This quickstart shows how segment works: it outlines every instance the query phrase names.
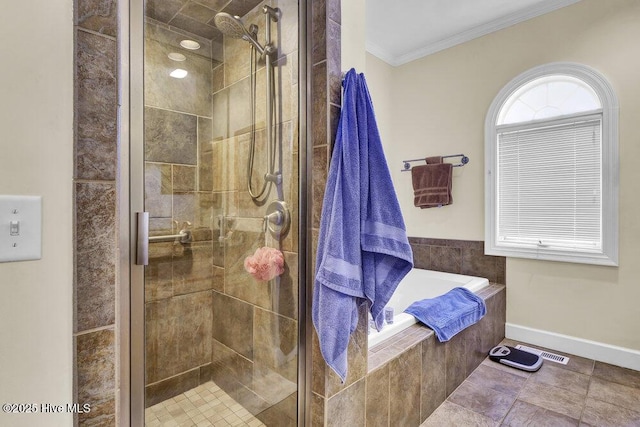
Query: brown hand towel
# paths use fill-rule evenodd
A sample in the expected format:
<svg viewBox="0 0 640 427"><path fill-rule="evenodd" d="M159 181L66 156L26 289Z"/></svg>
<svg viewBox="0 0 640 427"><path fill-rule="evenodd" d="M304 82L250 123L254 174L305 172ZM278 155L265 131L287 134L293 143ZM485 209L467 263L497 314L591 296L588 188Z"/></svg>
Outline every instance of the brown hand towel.
<svg viewBox="0 0 640 427"><path fill-rule="evenodd" d="M452 204L451 187L452 189L452 169L453 165L449 163L436 163L434 164L421 165L412 168L412 180L414 191L414 206L422 208L426 208L442 206Z"/></svg>
<svg viewBox="0 0 640 427"><path fill-rule="evenodd" d="M429 157L425 158L426 165L427 164L437 164L442 163L442 156L431 156L433 157Z"/></svg>

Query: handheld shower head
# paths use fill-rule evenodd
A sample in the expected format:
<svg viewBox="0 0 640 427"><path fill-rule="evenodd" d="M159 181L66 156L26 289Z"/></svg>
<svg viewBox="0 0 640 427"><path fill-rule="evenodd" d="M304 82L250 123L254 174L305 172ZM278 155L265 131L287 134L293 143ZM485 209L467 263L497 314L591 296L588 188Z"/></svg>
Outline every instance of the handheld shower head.
<svg viewBox="0 0 640 427"><path fill-rule="evenodd" d="M231 14L225 12L221 12L215 15L214 20L216 27L226 36L238 39L242 39L251 43L258 51L262 56L265 50L256 39L258 29L256 25L252 24L249 28L249 30L245 27L240 17L231 15Z"/></svg>

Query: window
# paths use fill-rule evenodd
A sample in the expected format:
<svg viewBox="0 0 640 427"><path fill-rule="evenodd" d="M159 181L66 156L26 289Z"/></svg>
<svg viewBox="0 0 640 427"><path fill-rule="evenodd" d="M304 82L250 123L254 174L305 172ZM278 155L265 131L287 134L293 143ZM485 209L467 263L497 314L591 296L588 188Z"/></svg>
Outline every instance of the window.
<svg viewBox="0 0 640 427"><path fill-rule="evenodd" d="M583 65L567 63L552 63L529 70L511 81L496 97L488 112L485 125L486 170L485 249L486 254L617 266L618 249L618 106L616 97L607 81L596 71Z"/></svg>

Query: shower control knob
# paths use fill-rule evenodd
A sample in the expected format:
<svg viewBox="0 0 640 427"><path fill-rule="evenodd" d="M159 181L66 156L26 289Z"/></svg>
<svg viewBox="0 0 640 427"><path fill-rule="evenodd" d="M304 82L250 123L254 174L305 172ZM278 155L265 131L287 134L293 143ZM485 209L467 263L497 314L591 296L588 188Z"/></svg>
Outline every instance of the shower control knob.
<svg viewBox="0 0 640 427"><path fill-rule="evenodd" d="M285 237L289 229L291 221L290 212L285 202L283 201L275 200L267 207L267 213L264 218L265 222L265 227L271 234L275 238L279 239Z"/></svg>

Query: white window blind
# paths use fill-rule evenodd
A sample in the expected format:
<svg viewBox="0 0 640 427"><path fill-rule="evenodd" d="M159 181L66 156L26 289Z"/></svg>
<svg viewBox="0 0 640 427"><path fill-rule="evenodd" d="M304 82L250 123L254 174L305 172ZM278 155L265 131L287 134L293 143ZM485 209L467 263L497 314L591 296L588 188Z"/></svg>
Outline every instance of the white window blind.
<svg viewBox="0 0 640 427"><path fill-rule="evenodd" d="M602 248L602 130L601 114L559 120L546 120L543 124L527 123L497 127L497 241L497 245L566 249L582 252L600 252Z"/></svg>

